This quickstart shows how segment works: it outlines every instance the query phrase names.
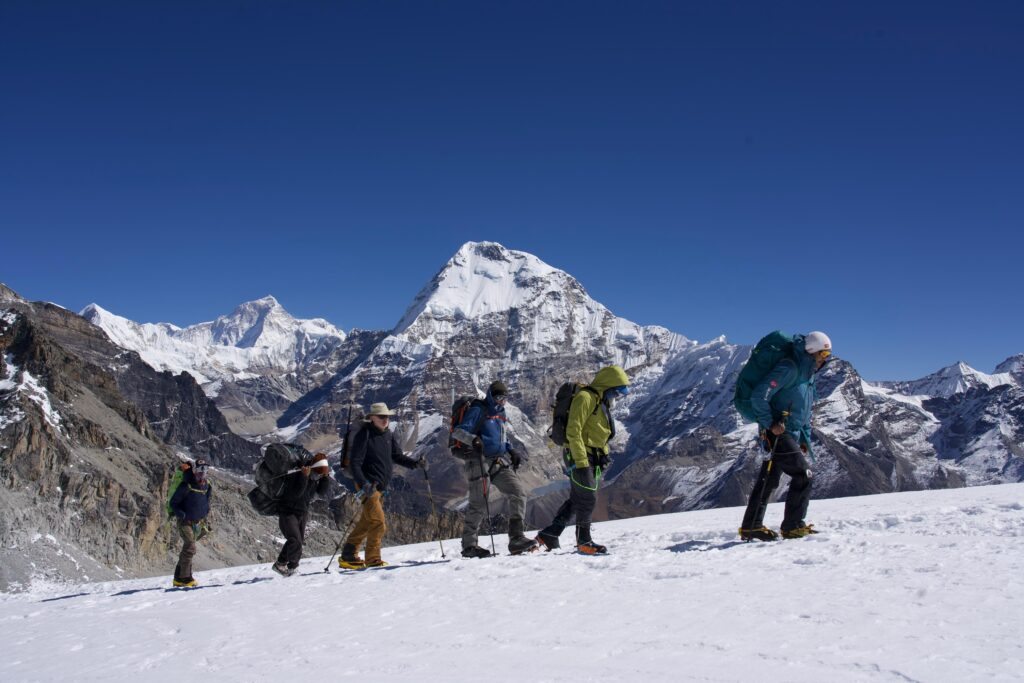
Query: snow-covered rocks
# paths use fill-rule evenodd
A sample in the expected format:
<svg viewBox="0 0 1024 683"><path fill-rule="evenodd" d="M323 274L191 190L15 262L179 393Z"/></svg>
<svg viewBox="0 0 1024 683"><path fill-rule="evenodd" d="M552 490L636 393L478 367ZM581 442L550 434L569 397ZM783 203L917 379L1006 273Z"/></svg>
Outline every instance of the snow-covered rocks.
<svg viewBox="0 0 1024 683"><path fill-rule="evenodd" d="M116 315L93 303L82 310L81 315L104 330L115 344L136 352L155 369L190 373L203 385L219 380L239 381L268 371L281 374L297 371L309 365L312 360L324 356L344 341L346 334L323 319L299 320L290 315L271 295L262 299L241 304L231 314L212 321L181 328L167 323L137 323Z"/></svg>

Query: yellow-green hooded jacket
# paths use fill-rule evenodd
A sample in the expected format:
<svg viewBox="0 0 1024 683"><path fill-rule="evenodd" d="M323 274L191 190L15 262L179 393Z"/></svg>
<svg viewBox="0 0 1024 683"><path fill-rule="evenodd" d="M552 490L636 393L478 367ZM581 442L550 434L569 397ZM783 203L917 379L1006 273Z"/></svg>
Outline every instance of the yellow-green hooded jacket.
<svg viewBox="0 0 1024 683"><path fill-rule="evenodd" d="M590 466L586 449L596 449L607 455L608 450L607 443L614 433L610 415L606 405L599 408L599 402L603 400L605 391L614 387L629 385L629 379L623 369L617 366L608 366L598 371L590 385L598 394L585 390L578 391L571 402L566 428L566 441L576 467L583 468Z"/></svg>

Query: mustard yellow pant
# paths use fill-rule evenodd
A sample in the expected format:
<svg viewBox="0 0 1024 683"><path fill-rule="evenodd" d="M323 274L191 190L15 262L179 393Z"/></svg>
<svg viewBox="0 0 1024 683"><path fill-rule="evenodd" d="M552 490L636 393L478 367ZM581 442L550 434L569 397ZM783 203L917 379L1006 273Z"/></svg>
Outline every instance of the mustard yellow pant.
<svg viewBox="0 0 1024 683"><path fill-rule="evenodd" d="M381 560L381 543L387 529L382 502L382 493L376 490L363 504L361 517L348 537L346 543L353 545L358 549L365 540L365 560L369 562Z"/></svg>

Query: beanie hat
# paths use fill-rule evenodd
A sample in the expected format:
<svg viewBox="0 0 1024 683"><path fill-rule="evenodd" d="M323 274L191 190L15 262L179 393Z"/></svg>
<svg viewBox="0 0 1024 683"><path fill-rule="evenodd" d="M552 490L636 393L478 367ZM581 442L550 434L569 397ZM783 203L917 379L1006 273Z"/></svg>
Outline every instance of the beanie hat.
<svg viewBox="0 0 1024 683"><path fill-rule="evenodd" d="M503 382L499 381L493 381L489 387L488 392L492 397L503 395L508 396L508 388Z"/></svg>

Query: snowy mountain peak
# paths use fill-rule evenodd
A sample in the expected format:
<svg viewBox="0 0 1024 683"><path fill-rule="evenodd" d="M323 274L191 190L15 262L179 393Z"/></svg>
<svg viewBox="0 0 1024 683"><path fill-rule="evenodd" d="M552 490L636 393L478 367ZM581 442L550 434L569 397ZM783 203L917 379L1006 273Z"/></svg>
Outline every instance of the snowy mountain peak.
<svg viewBox="0 0 1024 683"><path fill-rule="evenodd" d="M1007 359L998 365L995 369L996 374L1005 373L1018 376L1024 376L1024 354L1018 354Z"/></svg>
<svg viewBox="0 0 1024 683"><path fill-rule="evenodd" d="M619 317L589 296L579 280L527 253L510 249L493 242L471 242L464 244L419 293L388 339L380 344L382 354L396 353L417 358L437 357L458 348L457 355L475 357L474 369L466 369L467 374L503 372L507 368L554 368L553 361L566 364L566 370L578 359L590 358L605 364L619 364L627 370L660 366L669 352L693 344L686 338L659 326L644 327ZM496 365L481 371L482 358L490 358Z"/></svg>
<svg viewBox="0 0 1024 683"><path fill-rule="evenodd" d="M230 315L218 317L209 327L210 341L218 345L248 348L274 346L280 343L280 336L289 334L291 329L295 327L296 319L285 310L273 296L267 296L262 298L239 305ZM205 335L205 329L200 333Z"/></svg>
<svg viewBox="0 0 1024 683"><path fill-rule="evenodd" d="M4 284L0 282L0 301L25 302L25 300L13 290L8 287Z"/></svg>
<svg viewBox="0 0 1024 683"><path fill-rule="evenodd" d="M495 242L469 242L464 244L422 291L417 296L395 329L396 334L403 332L421 317L443 320L461 320L522 307L548 295L558 297L567 289L587 297L579 282L563 271L554 268L529 253L511 250Z"/></svg>
<svg viewBox="0 0 1024 683"><path fill-rule="evenodd" d="M95 325L103 329L115 344L138 352L147 363L158 370L187 371L204 385L219 379L244 379L265 369L291 371L303 366L308 360L322 357L345 339L345 333L323 319L298 320L286 311L273 296L266 297L238 305L231 314L206 322L182 328L166 323L137 323L110 312L95 303L85 307L80 314Z"/></svg>
<svg viewBox="0 0 1024 683"><path fill-rule="evenodd" d="M974 388L982 386L989 388L1014 383L1013 377L1007 372L990 375L976 370L964 362L960 361L944 368L921 379L907 382L889 382L877 383L881 386L894 389L905 395L924 395L947 398L957 394L964 393Z"/></svg>

